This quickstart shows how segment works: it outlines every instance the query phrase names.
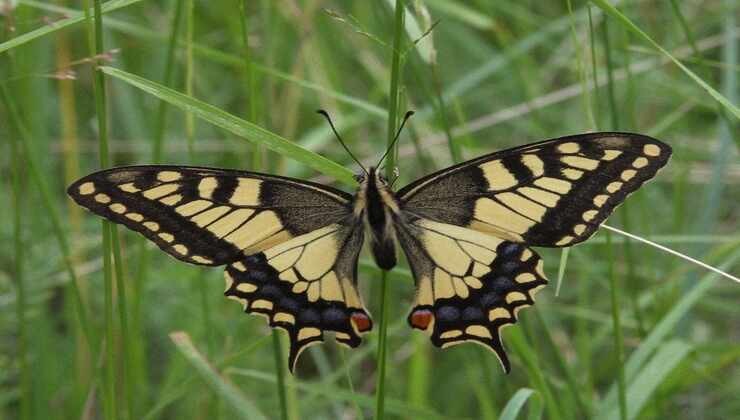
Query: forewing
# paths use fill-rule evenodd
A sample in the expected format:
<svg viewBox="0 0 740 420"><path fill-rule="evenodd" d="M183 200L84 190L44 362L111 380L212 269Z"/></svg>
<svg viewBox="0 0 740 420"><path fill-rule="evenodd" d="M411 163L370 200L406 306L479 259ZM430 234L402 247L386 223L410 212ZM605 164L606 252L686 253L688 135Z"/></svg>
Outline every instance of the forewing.
<svg viewBox="0 0 740 420"><path fill-rule="evenodd" d="M101 216L141 233L171 255L186 262L205 265L222 265L237 261L246 254L253 254L290 239L344 219L349 214L348 205L352 197L343 192L321 185L293 179L241 171L183 166L130 166L110 169L91 174L73 183L68 189L68 194L80 205Z"/></svg>
<svg viewBox="0 0 740 420"><path fill-rule="evenodd" d="M293 371L299 355L308 345L322 342L324 331L333 331L336 341L351 347L357 347L361 341L360 335L372 329L372 322L363 304L356 287L357 259L362 246L363 236L362 224L358 222L354 225L333 224L313 231L229 265L226 270L226 296L242 302L245 312L265 315L271 327L281 328L287 331L290 339L289 368Z"/></svg>
<svg viewBox="0 0 740 420"><path fill-rule="evenodd" d="M518 243L501 239L470 229L423 219L414 219L397 225L399 240L406 254L414 276L417 290L415 302L408 319L411 326L429 333L433 345L443 348L465 342L476 342L495 352L506 372L510 372L510 364L500 337L500 328L517 322L517 314L520 309L534 304L534 294L547 284L544 274L540 257L532 250Z"/></svg>
<svg viewBox="0 0 740 420"><path fill-rule="evenodd" d="M419 216L440 222L463 226L527 245L552 247L569 246L587 239L625 198L653 176L669 159L672 150L665 144L648 136L626 133L591 133L561 138L498 152L451 167L425 177L405 187L398 192L404 210Z"/></svg>

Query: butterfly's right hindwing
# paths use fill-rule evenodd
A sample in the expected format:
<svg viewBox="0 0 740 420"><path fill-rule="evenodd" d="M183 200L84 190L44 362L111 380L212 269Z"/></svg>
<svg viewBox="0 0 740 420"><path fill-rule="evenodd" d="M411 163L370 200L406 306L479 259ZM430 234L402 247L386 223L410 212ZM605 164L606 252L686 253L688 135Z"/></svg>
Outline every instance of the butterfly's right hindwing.
<svg viewBox="0 0 740 420"><path fill-rule="evenodd" d="M348 204L352 198L346 193L316 184L293 179L241 171L181 166L131 166L109 169L89 175L73 183L68 189L68 194L79 204L93 212L142 234L172 256L190 263L205 265L224 265L238 260L245 255L256 253L275 245L344 219L349 213Z"/></svg>
<svg viewBox="0 0 740 420"><path fill-rule="evenodd" d="M406 221L398 225L399 241L406 254L416 282L417 294L415 303L408 318L410 325L428 333L434 345L443 348L465 342L478 343L495 352L506 372L510 371L510 364L501 340L500 329L517 321L518 310L534 304L534 294L547 284L542 267L542 261L535 252L523 245L498 238L470 229L419 218L412 221Z"/></svg>

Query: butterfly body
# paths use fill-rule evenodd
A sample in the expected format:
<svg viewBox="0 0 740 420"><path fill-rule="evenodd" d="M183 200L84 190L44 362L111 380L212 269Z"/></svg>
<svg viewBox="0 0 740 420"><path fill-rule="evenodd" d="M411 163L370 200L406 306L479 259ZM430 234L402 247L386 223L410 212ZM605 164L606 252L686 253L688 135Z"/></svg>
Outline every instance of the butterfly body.
<svg viewBox="0 0 740 420"><path fill-rule="evenodd" d="M370 239L372 252L378 267L384 270L390 270L396 265L395 234L395 227L401 216L401 210L397 199L387 182L375 168L370 167L366 176L360 175L356 177L360 183L355 198L355 206L359 208L371 237Z"/></svg>
<svg viewBox="0 0 740 420"><path fill-rule="evenodd" d="M667 163L672 150L662 142L643 135L628 133L591 133L549 140L492 153L430 174L394 192L374 167L357 178L359 185L354 195L321 184L255 172L184 166L131 166L104 170L79 179L68 188L68 194L79 204L95 213L140 233L173 257L189 263L212 266L225 265L226 296L241 303L246 312L264 316L272 327L284 329L290 337L289 365L292 370L300 354L306 347L323 341L325 332L333 332L338 343L355 348L373 324L357 289L357 262L367 233L373 256L379 268L388 270L396 266L396 242L404 252L415 280L416 294L407 320L411 327L428 333L433 344L442 348L466 342L481 344L495 353L507 373L511 366L501 341L500 329L517 322L519 310L534 304L534 294L547 284L542 260L530 246L569 247L588 239L615 208Z"/></svg>

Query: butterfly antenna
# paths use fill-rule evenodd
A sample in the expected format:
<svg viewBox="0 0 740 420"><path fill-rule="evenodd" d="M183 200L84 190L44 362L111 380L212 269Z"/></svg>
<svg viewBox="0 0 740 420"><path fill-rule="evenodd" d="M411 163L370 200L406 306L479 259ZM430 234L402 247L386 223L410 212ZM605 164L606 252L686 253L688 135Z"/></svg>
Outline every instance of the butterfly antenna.
<svg viewBox="0 0 740 420"><path fill-rule="evenodd" d="M383 161L387 156L393 148L406 122L415 112L413 111L407 111L397 132L393 140L388 148L375 167L379 167Z"/></svg>
<svg viewBox="0 0 740 420"><path fill-rule="evenodd" d="M325 110L321 109L316 112L325 117L339 142L351 157L360 167L366 175L369 175L367 170L357 158L353 154L344 142L338 133L328 113Z"/></svg>

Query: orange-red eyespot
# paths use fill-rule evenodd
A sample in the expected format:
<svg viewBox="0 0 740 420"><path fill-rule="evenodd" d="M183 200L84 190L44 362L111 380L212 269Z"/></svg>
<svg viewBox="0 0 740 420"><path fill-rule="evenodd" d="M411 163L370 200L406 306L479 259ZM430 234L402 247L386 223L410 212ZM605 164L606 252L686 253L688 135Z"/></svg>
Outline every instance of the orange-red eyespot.
<svg viewBox="0 0 740 420"><path fill-rule="evenodd" d="M426 330L430 324L433 318L433 315L431 311L427 309L420 309L413 312L410 317L410 322L412 327L423 330Z"/></svg>
<svg viewBox="0 0 740 420"><path fill-rule="evenodd" d="M370 319L366 314L360 312L356 312L351 315L351 321L354 325L358 332L364 332L370 330L372 327L372 323Z"/></svg>

